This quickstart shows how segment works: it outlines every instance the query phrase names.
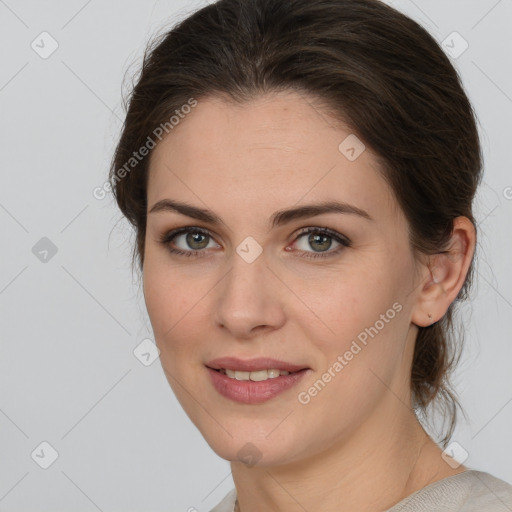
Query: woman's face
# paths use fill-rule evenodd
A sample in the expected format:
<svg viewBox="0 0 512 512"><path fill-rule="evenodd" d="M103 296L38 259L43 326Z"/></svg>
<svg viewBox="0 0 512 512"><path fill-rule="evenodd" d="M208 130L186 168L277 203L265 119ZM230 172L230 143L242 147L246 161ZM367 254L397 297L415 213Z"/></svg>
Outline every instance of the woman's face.
<svg viewBox="0 0 512 512"><path fill-rule="evenodd" d="M181 405L215 452L222 457L267 466L283 464L318 454L346 441L362 425L368 433L407 410L401 402L409 403L409 374L416 327L411 321L419 288L418 268L409 245L407 223L388 186L379 173L375 156L351 134L312 106L311 99L293 92L263 96L239 106L213 98L203 100L156 146L150 161L147 228L143 276L145 300L165 374ZM293 215L282 212L334 202L341 204L338 210L317 214L312 210ZM189 205L188 216L168 206L161 200ZM283 370L291 364L296 372L287 375L265 369ZM170 231L185 228L189 230L162 241ZM229 376L218 371L219 367L242 372ZM192 213L200 209L209 211L199 219ZM251 361L262 358L277 361Z"/></svg>

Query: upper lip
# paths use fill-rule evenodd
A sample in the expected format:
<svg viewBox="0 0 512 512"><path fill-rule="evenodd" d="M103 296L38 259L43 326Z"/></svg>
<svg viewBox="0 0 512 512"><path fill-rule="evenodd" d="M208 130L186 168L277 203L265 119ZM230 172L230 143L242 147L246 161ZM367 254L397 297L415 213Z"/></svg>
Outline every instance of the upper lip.
<svg viewBox="0 0 512 512"><path fill-rule="evenodd" d="M308 368L306 366L293 364L284 361L263 357L245 360L234 357L220 357L205 364L212 369L226 369L244 371L255 371L265 369L278 369L284 371L293 372Z"/></svg>

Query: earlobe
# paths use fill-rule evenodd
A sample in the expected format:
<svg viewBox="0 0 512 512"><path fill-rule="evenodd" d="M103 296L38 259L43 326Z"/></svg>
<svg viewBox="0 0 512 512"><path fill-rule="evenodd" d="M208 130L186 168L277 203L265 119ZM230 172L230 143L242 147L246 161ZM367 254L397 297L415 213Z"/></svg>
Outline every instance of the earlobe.
<svg viewBox="0 0 512 512"><path fill-rule="evenodd" d="M459 293L465 281L474 253L476 242L476 234L474 226L467 217L459 217L454 220L452 234L447 250L432 256L424 267L424 274L423 283L419 290L417 301L413 311L412 322L420 327L426 327L440 320L446 312Z"/></svg>

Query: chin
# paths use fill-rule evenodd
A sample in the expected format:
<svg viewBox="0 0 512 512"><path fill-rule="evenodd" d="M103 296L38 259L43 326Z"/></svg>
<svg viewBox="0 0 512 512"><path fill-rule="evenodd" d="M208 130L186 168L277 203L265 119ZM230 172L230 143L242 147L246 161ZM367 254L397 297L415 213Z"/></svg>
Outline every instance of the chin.
<svg viewBox="0 0 512 512"><path fill-rule="evenodd" d="M273 439L273 435L266 437L273 429L261 428L251 431L233 428L229 430L233 437L223 431L221 435L218 428L215 433L200 431L210 447L218 456L230 462L240 462L249 466L260 467L269 467L287 464L297 457L295 453L297 444L304 446L305 442L301 443L296 442L292 436L283 432ZM275 427L276 421L272 426Z"/></svg>

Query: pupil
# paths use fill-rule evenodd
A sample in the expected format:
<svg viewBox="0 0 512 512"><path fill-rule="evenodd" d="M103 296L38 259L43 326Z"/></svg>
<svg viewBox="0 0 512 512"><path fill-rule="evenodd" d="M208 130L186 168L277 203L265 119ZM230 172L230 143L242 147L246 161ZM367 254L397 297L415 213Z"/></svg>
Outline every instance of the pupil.
<svg viewBox="0 0 512 512"><path fill-rule="evenodd" d="M314 248L314 244L318 243L319 239L322 239L329 242L326 247L320 247L320 251L324 251L330 248L331 242L330 238L328 236L321 234L318 234L314 235L310 235L309 239L309 243L313 245Z"/></svg>
<svg viewBox="0 0 512 512"><path fill-rule="evenodd" d="M203 247L193 247L196 242L200 244L200 239L201 237L205 238L205 235L200 233L196 233L192 234L189 233L187 236L187 243L193 248L198 249L205 248ZM204 244L204 239L203 242Z"/></svg>

